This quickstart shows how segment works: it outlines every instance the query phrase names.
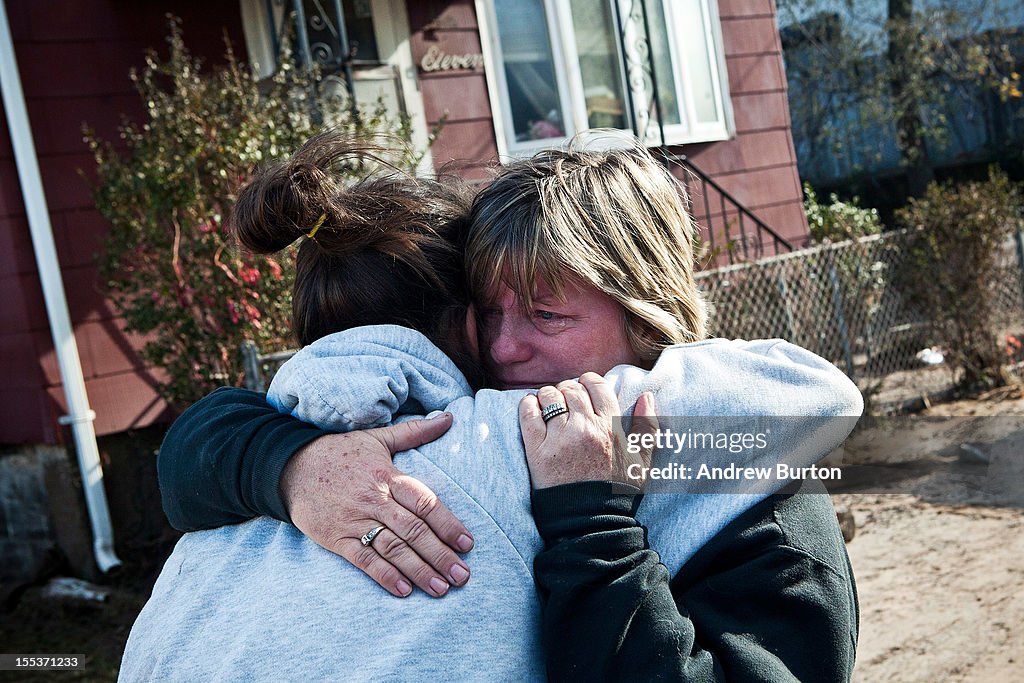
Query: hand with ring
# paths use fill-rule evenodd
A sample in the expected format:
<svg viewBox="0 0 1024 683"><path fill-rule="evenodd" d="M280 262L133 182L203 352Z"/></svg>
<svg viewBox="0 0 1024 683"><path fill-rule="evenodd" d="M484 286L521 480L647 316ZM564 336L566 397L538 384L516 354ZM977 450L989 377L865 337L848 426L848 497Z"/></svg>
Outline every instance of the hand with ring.
<svg viewBox="0 0 1024 683"><path fill-rule="evenodd" d="M618 416L622 414L616 396L602 376L595 373L586 373L578 380L568 380L555 386L544 386L535 394L526 395L520 403L520 422L533 488L537 489L581 481L612 481L640 486L643 482L626 476L630 463L649 464L651 454L649 448L634 455L628 453ZM645 391L636 402L630 434L652 432L657 428L653 394Z"/></svg>
<svg viewBox="0 0 1024 683"><path fill-rule="evenodd" d="M441 436L451 426L451 416L447 414L434 419L409 421L383 428L328 435L315 440L292 456L281 478L282 497L295 526L321 546L347 559L395 596L408 596L415 585L434 598L444 596L451 586L465 585L470 574L467 564L457 554L472 549L472 535L424 484L398 470L391 462L393 452L415 447Z"/></svg>

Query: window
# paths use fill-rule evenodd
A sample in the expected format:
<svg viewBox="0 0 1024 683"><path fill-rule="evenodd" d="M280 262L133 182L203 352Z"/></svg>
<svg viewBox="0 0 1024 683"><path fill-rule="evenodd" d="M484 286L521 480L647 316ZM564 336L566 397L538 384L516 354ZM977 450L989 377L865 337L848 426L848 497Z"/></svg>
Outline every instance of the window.
<svg viewBox="0 0 1024 683"><path fill-rule="evenodd" d="M717 12L717 0L652 0L642 3L631 0L476 0L488 62L489 84L498 140L503 152L523 154L554 145L581 130L600 127L636 131L650 144L674 144L728 139L732 128Z"/></svg>
<svg viewBox="0 0 1024 683"><path fill-rule="evenodd" d="M278 68L278 52L283 34L292 29L301 9L311 59L320 66L323 76L323 86L342 97L347 97L337 10L340 5L351 55L352 84L356 102L371 106L380 99L390 113L407 114L412 122L414 143L424 150L427 146L428 128L415 77L409 42L409 30L404 0L248 0L240 0L247 50L260 78L270 77ZM424 160L425 168L429 163L429 157Z"/></svg>

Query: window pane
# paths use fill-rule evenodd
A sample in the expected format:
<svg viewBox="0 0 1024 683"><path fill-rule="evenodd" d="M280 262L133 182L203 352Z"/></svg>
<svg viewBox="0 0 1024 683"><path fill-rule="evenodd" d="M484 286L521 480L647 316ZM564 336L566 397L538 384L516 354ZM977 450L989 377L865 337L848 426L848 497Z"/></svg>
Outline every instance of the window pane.
<svg viewBox="0 0 1024 683"><path fill-rule="evenodd" d="M664 125L673 125L682 123L680 101L677 97L669 38L663 4L657 0L646 4L655 74Z"/></svg>
<svg viewBox="0 0 1024 683"><path fill-rule="evenodd" d="M561 114L562 108L551 51L548 28L541 0L495 0L494 6L498 26L515 139L522 141L565 136Z"/></svg>
<svg viewBox="0 0 1024 683"><path fill-rule="evenodd" d="M343 12L351 48L355 50L354 59L379 62L379 54L373 22L371 0L343 0ZM324 5L328 0L317 0L318 4Z"/></svg>
<svg viewBox="0 0 1024 683"><path fill-rule="evenodd" d="M676 43L684 52L689 69L688 74L697 122L712 123L720 119L712 74L713 55L705 28L707 18L703 0L677 0L672 9L676 12Z"/></svg>
<svg viewBox="0 0 1024 683"><path fill-rule="evenodd" d="M572 18L589 126L593 128L605 127L622 129L627 128L625 113L626 109L613 20L609 3L592 0L571 0Z"/></svg>
<svg viewBox="0 0 1024 683"><path fill-rule="evenodd" d="M340 46L337 17L333 0L304 0L303 5L306 21L306 27L313 59L329 73L340 69L343 62ZM355 50L355 59L376 62L380 61L373 24L372 13L369 0L345 0L342 4L347 36L351 47Z"/></svg>

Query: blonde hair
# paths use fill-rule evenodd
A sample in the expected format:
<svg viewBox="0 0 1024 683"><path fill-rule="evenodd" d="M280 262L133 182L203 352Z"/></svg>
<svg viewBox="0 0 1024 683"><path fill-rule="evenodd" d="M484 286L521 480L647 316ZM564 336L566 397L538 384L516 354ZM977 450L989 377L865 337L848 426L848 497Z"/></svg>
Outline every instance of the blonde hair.
<svg viewBox="0 0 1024 683"><path fill-rule="evenodd" d="M474 200L466 251L467 271L475 298L482 301L492 298L503 282L515 291L523 308L532 309L532 295L538 279L545 281L559 298L565 300L565 284L571 280L592 285L621 304L625 310L625 331L634 351L645 360L654 360L666 346L703 339L706 334L707 306L693 278L695 228L686 208L682 186L641 145L610 151L581 150L574 140L566 150L544 150L530 159L511 164Z"/></svg>

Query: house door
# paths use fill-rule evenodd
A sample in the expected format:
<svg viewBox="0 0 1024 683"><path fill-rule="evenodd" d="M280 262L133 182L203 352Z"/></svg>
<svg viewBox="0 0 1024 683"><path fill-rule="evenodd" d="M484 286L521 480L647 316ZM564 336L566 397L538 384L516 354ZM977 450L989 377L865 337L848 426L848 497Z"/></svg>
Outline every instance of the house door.
<svg viewBox="0 0 1024 683"><path fill-rule="evenodd" d="M282 40L287 35L295 36L292 59L301 63L316 63L320 68L327 93L347 100L351 91L358 105L373 107L379 100L391 114L406 114L412 121L414 143L421 149L426 146L428 132L409 45L409 30L405 0L241 0L241 10L248 53L260 79L272 76L280 64Z"/></svg>

